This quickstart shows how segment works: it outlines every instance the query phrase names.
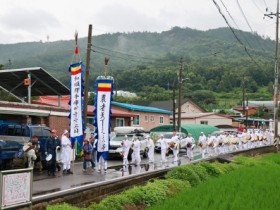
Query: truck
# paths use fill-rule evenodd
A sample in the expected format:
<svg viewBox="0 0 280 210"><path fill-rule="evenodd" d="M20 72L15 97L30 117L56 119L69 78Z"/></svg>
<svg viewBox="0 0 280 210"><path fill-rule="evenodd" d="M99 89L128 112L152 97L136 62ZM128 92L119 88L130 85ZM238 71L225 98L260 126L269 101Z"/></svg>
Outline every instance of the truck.
<svg viewBox="0 0 280 210"><path fill-rule="evenodd" d="M4 123L0 125L0 170L12 169L13 165L13 159L15 155L23 146L27 142L32 139L32 135L37 135L40 143L40 150L41 154L44 154L44 150L46 139L51 136L51 129L44 125L18 124L14 123ZM45 156L41 156L43 162L45 160Z"/></svg>

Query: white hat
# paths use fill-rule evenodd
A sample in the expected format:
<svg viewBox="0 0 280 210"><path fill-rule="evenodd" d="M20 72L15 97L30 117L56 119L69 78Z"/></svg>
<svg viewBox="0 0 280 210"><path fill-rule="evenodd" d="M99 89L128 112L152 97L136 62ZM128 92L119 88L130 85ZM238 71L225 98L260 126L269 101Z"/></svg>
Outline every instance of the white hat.
<svg viewBox="0 0 280 210"><path fill-rule="evenodd" d="M63 135L67 134L68 132L68 130L64 130Z"/></svg>
<svg viewBox="0 0 280 210"><path fill-rule="evenodd" d="M150 135L147 135L146 138L150 138Z"/></svg>
<svg viewBox="0 0 280 210"><path fill-rule="evenodd" d="M161 133L160 137L164 137L163 133L162 135Z"/></svg>

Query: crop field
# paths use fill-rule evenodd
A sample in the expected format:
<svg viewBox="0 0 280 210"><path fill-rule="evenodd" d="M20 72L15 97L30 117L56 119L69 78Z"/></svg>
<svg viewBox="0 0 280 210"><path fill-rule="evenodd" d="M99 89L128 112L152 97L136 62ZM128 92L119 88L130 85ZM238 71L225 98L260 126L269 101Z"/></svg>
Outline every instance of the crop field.
<svg viewBox="0 0 280 210"><path fill-rule="evenodd" d="M80 209L87 210L91 209L100 210L132 210L136 209L165 210L247 210L273 210L280 209L280 201L279 197L280 189L280 154L269 154L269 155L250 157L239 156L235 157L233 163L203 162L196 164L189 164L176 167L171 170L165 175L165 179L156 179L149 181L145 186L133 186L129 189L118 194L108 196L99 203L93 203L84 208L80 208L66 204L59 204L47 206L47 210L76 210Z"/></svg>
<svg viewBox="0 0 280 210"><path fill-rule="evenodd" d="M217 178L211 178L195 187L183 191L177 194L174 198L170 198L161 203L149 208L152 210L169 210L173 209L196 210L256 210L273 210L280 209L280 201L279 197L280 187L280 155L276 154L258 158L249 158L241 157L237 158L237 164L244 166L227 174L222 175Z"/></svg>

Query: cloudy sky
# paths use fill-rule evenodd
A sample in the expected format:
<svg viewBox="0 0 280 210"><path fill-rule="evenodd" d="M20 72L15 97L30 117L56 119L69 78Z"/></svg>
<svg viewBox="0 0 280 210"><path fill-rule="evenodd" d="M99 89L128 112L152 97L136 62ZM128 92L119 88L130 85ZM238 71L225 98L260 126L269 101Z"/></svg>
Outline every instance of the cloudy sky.
<svg viewBox="0 0 280 210"><path fill-rule="evenodd" d="M0 27L0 44L16 43L34 41L46 41L49 36L49 41L66 40L74 39L75 30L79 32L79 37L86 37L88 33L88 27L91 23L93 27L93 35L117 32L149 31L154 32L159 32L168 30L175 26L186 27L202 30L206 30L221 27L226 27L226 24L212 0L78 0L1 0ZM265 18L263 15L271 12L276 13L276 0L215 0L231 26L246 31L254 31L261 35L275 39L275 19Z"/></svg>

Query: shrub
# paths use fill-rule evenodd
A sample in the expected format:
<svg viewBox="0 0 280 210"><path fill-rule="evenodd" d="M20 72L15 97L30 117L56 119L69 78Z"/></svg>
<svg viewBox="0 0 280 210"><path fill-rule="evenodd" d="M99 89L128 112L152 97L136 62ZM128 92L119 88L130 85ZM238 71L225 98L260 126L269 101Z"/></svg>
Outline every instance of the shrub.
<svg viewBox="0 0 280 210"><path fill-rule="evenodd" d="M121 194L113 195L111 195L102 200L99 204L96 204L94 203L90 205L90 209L103 210L110 209L119 210L123 210L125 204L132 204L132 203L128 197L122 193Z"/></svg>
<svg viewBox="0 0 280 210"><path fill-rule="evenodd" d="M206 169L200 165L198 164L191 164L187 166L189 166L189 168L190 168L198 175L201 181L204 181L208 179L209 177L209 176Z"/></svg>
<svg viewBox="0 0 280 210"><path fill-rule="evenodd" d="M217 165L209 163L210 162L202 162L198 164L200 165L206 169L207 173L211 176L218 176L222 174L224 174L224 173Z"/></svg>
<svg viewBox="0 0 280 210"><path fill-rule="evenodd" d="M191 187L191 185L187 182L183 180L173 179L167 179L163 180L155 180L154 182L161 187L163 186L167 187L167 197L169 196L173 196L177 193L181 191Z"/></svg>
<svg viewBox="0 0 280 210"><path fill-rule="evenodd" d="M71 206L70 204L64 203L63 204L59 204L51 205L47 206L47 208L45 209L50 210L81 210L81 208Z"/></svg>
<svg viewBox="0 0 280 210"><path fill-rule="evenodd" d="M200 178L199 177L188 165L183 165L185 166L180 166L175 168L168 172L165 176L165 178L170 179L178 179L185 180L189 182L191 186L195 186L201 182Z"/></svg>
<svg viewBox="0 0 280 210"><path fill-rule="evenodd" d="M147 206L151 206L151 205L163 200L166 198L168 189L167 186L161 185L157 185L157 183L148 182L147 185L143 186L138 186L128 190L124 192L124 194L131 202L132 203L136 205L143 204L144 204Z"/></svg>

